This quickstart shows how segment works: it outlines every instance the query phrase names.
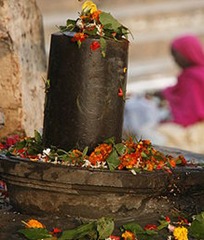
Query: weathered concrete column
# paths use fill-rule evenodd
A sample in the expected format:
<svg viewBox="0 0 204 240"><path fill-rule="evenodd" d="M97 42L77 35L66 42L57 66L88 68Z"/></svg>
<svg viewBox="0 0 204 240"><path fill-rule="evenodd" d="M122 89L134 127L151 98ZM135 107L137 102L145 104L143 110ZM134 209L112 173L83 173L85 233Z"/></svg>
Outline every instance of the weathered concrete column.
<svg viewBox="0 0 204 240"><path fill-rule="evenodd" d="M46 57L44 47L44 37L41 14L40 13L35 0L26 1L28 0L0 0L0 14L1 18L0 25L0 64L1 68L0 75L0 112L1 118L0 135L1 137L17 130L23 130L28 135L33 135L34 130L42 129L44 101L44 84L43 80L46 70Z"/></svg>
<svg viewBox="0 0 204 240"><path fill-rule="evenodd" d="M125 92L126 86L126 72L128 56L128 48L129 42L126 40L116 41L112 39L106 41L107 46L106 53L106 57L102 57L100 49L94 51L89 48L93 41L100 41L97 39L87 38L82 44L80 48L76 44L71 41L72 37L60 33L52 34L48 74L48 78L50 81L50 86L47 92L45 108L45 114L43 132L43 136L44 144L48 146L53 145L68 150L76 147L82 149L88 146L90 150L106 139L111 137L115 137L117 143L121 141ZM117 95L119 90L123 91L124 96Z"/></svg>

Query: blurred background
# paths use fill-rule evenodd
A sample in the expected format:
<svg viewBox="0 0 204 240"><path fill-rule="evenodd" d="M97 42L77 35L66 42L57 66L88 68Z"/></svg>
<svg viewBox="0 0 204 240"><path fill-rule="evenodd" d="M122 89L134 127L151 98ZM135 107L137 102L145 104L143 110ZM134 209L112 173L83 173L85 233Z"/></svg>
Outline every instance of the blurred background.
<svg viewBox="0 0 204 240"><path fill-rule="evenodd" d="M162 88L175 83L175 75L178 70L170 55L169 44L174 37L184 33L195 33L204 41L204 30L203 26L204 20L204 0L111 0L94 0L99 9L109 12L115 17L124 25L130 29L133 37L129 36L130 43L129 58L128 79L127 92L141 92L154 89ZM58 31L57 25L65 25L67 18L76 19L81 9L82 2L75 0L36 0L43 16L46 51L49 55L50 39L50 34Z"/></svg>

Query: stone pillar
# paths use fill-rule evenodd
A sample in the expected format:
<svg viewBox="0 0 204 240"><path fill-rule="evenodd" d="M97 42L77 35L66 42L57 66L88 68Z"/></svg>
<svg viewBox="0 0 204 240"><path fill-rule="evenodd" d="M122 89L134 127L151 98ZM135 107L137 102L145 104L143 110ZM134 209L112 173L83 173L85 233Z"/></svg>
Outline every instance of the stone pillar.
<svg viewBox="0 0 204 240"><path fill-rule="evenodd" d="M60 33L52 34L50 56L49 61L48 78L50 81L50 86L47 92L45 108L45 114L43 132L43 141L46 146L54 145L54 146L68 150L76 147L81 150L87 146L91 149L108 138L115 137L117 143L121 141L123 119L124 101L126 86L126 74L128 55L128 40L116 41L112 39L106 41L107 44L106 57L102 57L100 49L94 51L89 48L94 39L88 38L83 42L80 48L74 43L70 41L72 37ZM124 96L118 95L119 90L123 90ZM99 42L99 39L94 40Z"/></svg>
<svg viewBox="0 0 204 240"><path fill-rule="evenodd" d="M42 24L42 18L35 0L0 0L0 14L1 18L0 25L0 64L1 68L0 75L0 113L1 117L0 128L0 138L15 131L24 131L28 135L33 135L35 129L37 130L42 129L44 101L44 85L43 78L45 77L46 67L46 56L44 48L44 36Z"/></svg>

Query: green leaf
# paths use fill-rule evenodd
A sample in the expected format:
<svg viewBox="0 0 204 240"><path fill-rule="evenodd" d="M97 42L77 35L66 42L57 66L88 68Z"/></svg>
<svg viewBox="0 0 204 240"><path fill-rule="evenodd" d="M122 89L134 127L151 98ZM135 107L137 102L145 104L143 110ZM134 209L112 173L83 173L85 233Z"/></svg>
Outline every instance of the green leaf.
<svg viewBox="0 0 204 240"><path fill-rule="evenodd" d="M201 212L201 213L195 216L195 218L191 224L190 228L189 229L189 234L197 239L204 239L204 212Z"/></svg>
<svg viewBox="0 0 204 240"><path fill-rule="evenodd" d="M58 27L62 33L63 32L68 31L73 32L76 26L76 21L74 20L68 19L66 22L66 26L60 26Z"/></svg>
<svg viewBox="0 0 204 240"><path fill-rule="evenodd" d="M138 224L134 222L130 222L132 223L128 223L124 225L123 224L123 229L126 230L133 232L135 235L138 234L144 234L145 232L145 230Z"/></svg>
<svg viewBox="0 0 204 240"><path fill-rule="evenodd" d="M165 220L160 220L159 223L160 221L160 225L156 228L159 230L161 230L165 228L169 225L169 224L170 223Z"/></svg>
<svg viewBox="0 0 204 240"><path fill-rule="evenodd" d="M107 160L106 160L109 167L110 171L114 171L119 165L120 163L120 159L119 161L118 155L116 150L113 150L108 157Z"/></svg>
<svg viewBox="0 0 204 240"><path fill-rule="evenodd" d="M141 156L145 158L149 157L146 155L148 154L146 154L143 152L141 152Z"/></svg>
<svg viewBox="0 0 204 240"><path fill-rule="evenodd" d="M115 148L119 155L123 155L125 152L127 148L124 144L120 143L119 143L115 145Z"/></svg>
<svg viewBox="0 0 204 240"><path fill-rule="evenodd" d="M109 144L113 144L114 146L115 142L115 137L112 137L107 139L103 142Z"/></svg>
<svg viewBox="0 0 204 240"><path fill-rule="evenodd" d="M23 234L26 238L30 240L34 240L45 239L45 238L49 239L53 238L52 237L51 233L50 235L47 229L43 228L26 228L28 229L24 229L18 230L18 233Z"/></svg>
<svg viewBox="0 0 204 240"><path fill-rule="evenodd" d="M118 29L122 26L110 13L102 12L99 16L101 24L104 26L104 29L107 29L105 28L109 29L111 28L114 32L118 32Z"/></svg>
<svg viewBox="0 0 204 240"><path fill-rule="evenodd" d="M26 140L22 140L22 141L16 143L14 146L17 150L22 149L26 146L27 143Z"/></svg>
<svg viewBox="0 0 204 240"><path fill-rule="evenodd" d="M106 40L102 37L100 37L100 41L101 53L104 58L106 54L107 43L106 45Z"/></svg>
<svg viewBox="0 0 204 240"><path fill-rule="evenodd" d="M97 222L98 239L105 239L109 237L113 233L114 229L114 223L113 219L109 218L101 217L103 218L100 218Z"/></svg>
<svg viewBox="0 0 204 240"><path fill-rule="evenodd" d="M91 222L89 223L83 224L73 229L68 230L64 231L59 239L60 240L72 240L81 239L85 237L87 235L91 235L92 237L92 239L97 239L93 236L96 236L96 224L95 222Z"/></svg>
<svg viewBox="0 0 204 240"><path fill-rule="evenodd" d="M35 130L34 131L34 138L37 143L41 144L42 142L42 138L39 132Z"/></svg>
<svg viewBox="0 0 204 240"><path fill-rule="evenodd" d="M88 152L88 147L89 146L85 147L82 154L82 158L86 156Z"/></svg>
<svg viewBox="0 0 204 240"><path fill-rule="evenodd" d="M158 232L154 230L147 230L149 229L145 230L145 234L150 235L148 236L158 235Z"/></svg>

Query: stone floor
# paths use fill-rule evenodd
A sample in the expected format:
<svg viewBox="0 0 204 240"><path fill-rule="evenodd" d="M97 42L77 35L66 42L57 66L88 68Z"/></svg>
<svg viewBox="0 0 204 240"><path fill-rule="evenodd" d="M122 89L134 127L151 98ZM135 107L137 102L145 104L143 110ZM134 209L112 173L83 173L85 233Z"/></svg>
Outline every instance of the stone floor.
<svg viewBox="0 0 204 240"><path fill-rule="evenodd" d="M0 239L3 240L23 240L24 238L20 236L17 232L20 228L21 229L25 227L21 221L26 221L30 219L36 219L45 225L46 225L47 229L53 230L52 229L52 228L57 227L61 229L69 229L79 225L79 221L73 219L65 218L61 218L46 216L44 217L34 216L23 214L18 213L16 210L11 208L11 206L8 208L4 208L0 209Z"/></svg>
<svg viewBox="0 0 204 240"><path fill-rule="evenodd" d="M78 219L72 219L68 217L47 216L37 216L24 214L20 213L14 209L9 205L5 206L5 205L0 204L0 239L3 240L25 240L25 238L24 238L18 234L18 230L24 228L22 221L26 221L31 219L35 219L39 221L46 226L47 229L51 231L54 228L58 228L62 230L68 230L80 225L82 222ZM141 222L138 224L145 225L149 223L154 224L158 222L150 216L149 217L145 219L141 219ZM114 234L116 235L120 235L120 232L119 227L125 222L123 221L124 222L117 221L119 222L115 222L115 227ZM127 220L126 223L131 220Z"/></svg>

